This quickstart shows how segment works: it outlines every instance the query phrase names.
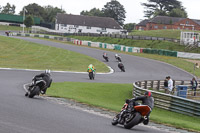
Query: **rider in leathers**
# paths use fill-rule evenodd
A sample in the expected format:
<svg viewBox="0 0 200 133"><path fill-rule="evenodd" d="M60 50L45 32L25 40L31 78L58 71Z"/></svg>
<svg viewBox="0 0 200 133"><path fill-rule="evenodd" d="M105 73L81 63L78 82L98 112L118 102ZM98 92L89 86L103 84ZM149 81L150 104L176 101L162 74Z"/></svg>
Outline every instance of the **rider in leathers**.
<svg viewBox="0 0 200 133"><path fill-rule="evenodd" d="M50 73L50 70L45 70L45 72L35 76L33 79L34 82L38 80L39 79L41 79L45 81L46 83L45 87L42 89L41 93L44 94L46 93L47 88L49 88L51 86L52 80ZM31 85L30 85L28 90L29 92L29 89L33 86ZM27 96L28 96L28 92L24 95Z"/></svg>
<svg viewBox="0 0 200 133"><path fill-rule="evenodd" d="M146 91L144 95L145 96L141 96L131 99L127 99L125 104L129 104L131 101L133 104L133 106L139 105L140 104L135 101L141 100L142 101L142 105L148 105L151 109L152 110L154 106L154 100L152 96L150 91ZM143 122L144 125L147 125L149 122L149 116L151 112L150 110L149 114L148 114ZM120 117L124 114L122 113L121 113ZM124 108L123 106L122 110ZM125 112L125 109L124 110Z"/></svg>

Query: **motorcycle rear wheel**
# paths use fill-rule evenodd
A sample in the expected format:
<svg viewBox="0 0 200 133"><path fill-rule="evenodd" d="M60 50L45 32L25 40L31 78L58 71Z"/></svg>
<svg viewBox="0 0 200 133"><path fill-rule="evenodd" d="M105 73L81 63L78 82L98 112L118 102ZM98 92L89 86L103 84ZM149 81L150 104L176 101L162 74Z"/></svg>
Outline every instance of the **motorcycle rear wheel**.
<svg viewBox="0 0 200 133"><path fill-rule="evenodd" d="M127 129L129 129L136 125L140 122L141 116L141 114L137 112L133 114L132 113L130 117L125 119L124 127Z"/></svg>

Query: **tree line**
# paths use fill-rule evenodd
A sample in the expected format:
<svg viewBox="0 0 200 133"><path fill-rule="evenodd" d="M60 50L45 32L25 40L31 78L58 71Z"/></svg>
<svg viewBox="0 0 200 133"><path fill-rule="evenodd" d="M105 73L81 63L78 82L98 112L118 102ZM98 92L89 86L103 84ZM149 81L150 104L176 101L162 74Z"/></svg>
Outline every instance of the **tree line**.
<svg viewBox="0 0 200 133"><path fill-rule="evenodd" d="M159 15L161 16L180 17L186 18L187 17L187 13L181 2L177 0L148 0L147 4L145 3L140 4L145 7L144 16L145 17L149 18L149 19ZM111 0L111 1L106 3L102 9L95 8L95 7L88 11L84 10L80 12L80 15L95 16L104 17L108 17L112 18L122 26L129 31L133 30L135 26L135 23L131 23L125 24L124 23L126 16L126 12L124 7L119 1L115 0ZM26 11L27 9L26 16L32 17L31 16L39 17L42 23L46 23L55 24L56 17L57 13L66 13L66 11L61 8L55 7L48 5L43 7L35 3L33 3L23 7L19 14L23 16L23 11L25 7ZM15 5L12 5L8 3L4 6L0 6L0 13L11 14L15 14ZM133 15L134 17L134 12Z"/></svg>

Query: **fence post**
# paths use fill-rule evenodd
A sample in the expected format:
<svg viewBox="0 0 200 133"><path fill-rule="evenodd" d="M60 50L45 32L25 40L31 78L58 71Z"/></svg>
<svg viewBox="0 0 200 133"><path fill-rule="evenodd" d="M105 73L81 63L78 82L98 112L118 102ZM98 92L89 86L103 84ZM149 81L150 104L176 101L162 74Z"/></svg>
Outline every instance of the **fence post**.
<svg viewBox="0 0 200 133"><path fill-rule="evenodd" d="M145 81L145 89L147 89L147 81Z"/></svg>
<svg viewBox="0 0 200 133"><path fill-rule="evenodd" d="M153 90L154 81L151 81L151 87Z"/></svg>
<svg viewBox="0 0 200 133"><path fill-rule="evenodd" d="M160 88L160 80L158 80L157 89L158 91Z"/></svg>

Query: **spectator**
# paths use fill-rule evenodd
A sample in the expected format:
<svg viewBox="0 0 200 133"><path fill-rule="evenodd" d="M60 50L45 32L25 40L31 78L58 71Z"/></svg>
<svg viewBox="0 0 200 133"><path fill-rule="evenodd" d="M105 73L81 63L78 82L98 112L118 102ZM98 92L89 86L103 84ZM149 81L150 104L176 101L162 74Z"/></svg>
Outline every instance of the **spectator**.
<svg viewBox="0 0 200 133"><path fill-rule="evenodd" d="M167 77L168 81L168 92L170 95L173 89L173 82L170 76Z"/></svg>
<svg viewBox="0 0 200 133"><path fill-rule="evenodd" d="M198 83L197 82L194 76L191 81L192 89L193 92L194 90L194 96L196 96L196 91Z"/></svg>
<svg viewBox="0 0 200 133"><path fill-rule="evenodd" d="M166 93L168 89L168 77L166 77L164 81L164 87Z"/></svg>

